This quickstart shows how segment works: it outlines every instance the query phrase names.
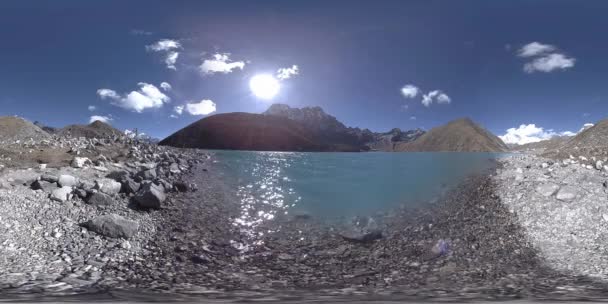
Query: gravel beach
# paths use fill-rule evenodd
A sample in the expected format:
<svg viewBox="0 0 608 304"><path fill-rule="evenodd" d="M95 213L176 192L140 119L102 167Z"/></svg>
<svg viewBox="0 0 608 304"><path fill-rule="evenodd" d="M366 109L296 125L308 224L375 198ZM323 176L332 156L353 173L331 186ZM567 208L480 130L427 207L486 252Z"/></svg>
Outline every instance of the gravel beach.
<svg viewBox="0 0 608 304"><path fill-rule="evenodd" d="M213 153L125 143L127 153L121 158L91 161L75 155L68 166L25 168L5 168L0 175L1 227L0 292L4 298L34 299L152 300L249 299L285 301L302 299L415 300L436 298L457 300L536 299L595 299L605 297L603 235L605 223L603 172L573 160L563 163L526 155L504 158L491 171L471 177L427 207L415 210L404 207L368 217L348 218L328 222L306 215L281 216L256 228L270 232L254 240L235 223L241 212L240 203L213 161Z"/></svg>

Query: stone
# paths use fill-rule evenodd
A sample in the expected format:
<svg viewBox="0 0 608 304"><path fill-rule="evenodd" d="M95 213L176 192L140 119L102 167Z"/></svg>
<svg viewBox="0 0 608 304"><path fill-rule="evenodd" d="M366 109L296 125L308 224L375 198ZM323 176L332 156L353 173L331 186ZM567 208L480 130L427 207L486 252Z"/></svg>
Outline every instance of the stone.
<svg viewBox="0 0 608 304"><path fill-rule="evenodd" d="M112 179L107 178L103 178L95 181L95 187L93 188L97 189L102 192L109 195L115 195L119 193L121 189L121 184L118 182Z"/></svg>
<svg viewBox="0 0 608 304"><path fill-rule="evenodd" d="M181 171L178 164L176 163L172 163L169 167L169 171L174 174L179 174Z"/></svg>
<svg viewBox="0 0 608 304"><path fill-rule="evenodd" d="M77 185L78 184L78 180L73 176L63 174L65 175L60 175L58 179L58 185L61 187L67 186L69 187L73 187Z"/></svg>
<svg viewBox="0 0 608 304"><path fill-rule="evenodd" d="M196 264L208 263L210 262L209 258L204 255L200 254L202 255L195 255L191 257L192 262Z"/></svg>
<svg viewBox="0 0 608 304"><path fill-rule="evenodd" d="M542 168L546 168L550 166L546 163L542 163L541 166Z"/></svg>
<svg viewBox="0 0 608 304"><path fill-rule="evenodd" d="M578 191L576 187L567 185L569 186L564 186L560 188L556 195L556 199L563 201L571 201L575 199L577 195Z"/></svg>
<svg viewBox="0 0 608 304"><path fill-rule="evenodd" d="M59 181L58 177L53 175L47 174L43 174L42 176L41 174L40 180L48 182L55 183Z"/></svg>
<svg viewBox="0 0 608 304"><path fill-rule="evenodd" d="M39 169L41 170L45 170L47 168L47 164L39 164Z"/></svg>
<svg viewBox="0 0 608 304"><path fill-rule="evenodd" d="M189 188L187 183L186 183L182 181L177 181L173 183L173 188L179 192L187 192Z"/></svg>
<svg viewBox="0 0 608 304"><path fill-rule="evenodd" d="M599 160L597 162L596 160L595 167L598 170L602 170L603 168L603 161Z"/></svg>
<svg viewBox="0 0 608 304"><path fill-rule="evenodd" d="M136 176L143 180L152 180L156 178L157 176L156 170L154 169L146 169L148 170L143 170L139 172L138 172Z"/></svg>
<svg viewBox="0 0 608 304"><path fill-rule="evenodd" d="M114 214L110 214L97 217L84 223L83 226L92 231L101 235L112 238L123 238L127 239L130 238L138 232L139 224L135 221L129 220L121 216Z"/></svg>
<svg viewBox="0 0 608 304"><path fill-rule="evenodd" d="M149 183L142 186L139 190L135 196L135 200L140 207L145 208L159 209L165 200L166 198L163 188L152 183Z"/></svg>
<svg viewBox="0 0 608 304"><path fill-rule="evenodd" d="M114 204L114 199L110 196L104 193L101 192L97 192L92 194L87 198L86 202L89 204L97 206L106 206Z"/></svg>
<svg viewBox="0 0 608 304"><path fill-rule="evenodd" d="M72 161L71 162L71 166L74 168L82 168L85 164L90 163L90 160L88 158L84 157L74 157Z"/></svg>
<svg viewBox="0 0 608 304"><path fill-rule="evenodd" d="M371 230L371 231L356 233L344 233L340 234L345 240L353 242L364 243L369 243L382 238L383 236L381 231L379 230Z"/></svg>
<svg viewBox="0 0 608 304"><path fill-rule="evenodd" d="M559 188L559 186L553 183L544 183L546 184L542 184L536 187L536 192L546 197L548 197L554 194Z"/></svg>
<svg viewBox="0 0 608 304"><path fill-rule="evenodd" d="M62 186L64 187L58 188L56 189L51 192L50 198L55 201L64 202L70 199L71 197L72 187L66 186Z"/></svg>
<svg viewBox="0 0 608 304"><path fill-rule="evenodd" d="M133 179L126 177L121 183L121 190L122 192L127 194L136 193L139 189L141 185L133 180Z"/></svg>
<svg viewBox="0 0 608 304"><path fill-rule="evenodd" d="M31 188L34 190L42 190L45 192L50 192L55 189L57 188L57 187L56 183L53 183L41 180L37 180L32 183Z"/></svg>
<svg viewBox="0 0 608 304"><path fill-rule="evenodd" d="M129 174L127 171L123 170L118 170L110 172L106 176L106 178L109 178L114 180L118 182L121 182L127 178L128 178Z"/></svg>

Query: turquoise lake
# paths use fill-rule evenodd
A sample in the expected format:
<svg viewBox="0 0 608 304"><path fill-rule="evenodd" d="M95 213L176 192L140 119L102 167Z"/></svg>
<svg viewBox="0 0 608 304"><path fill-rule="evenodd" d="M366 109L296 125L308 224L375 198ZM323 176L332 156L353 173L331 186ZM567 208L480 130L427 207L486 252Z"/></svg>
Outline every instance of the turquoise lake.
<svg viewBox="0 0 608 304"><path fill-rule="evenodd" d="M242 208L242 215L238 223L247 226L254 226L264 221L273 219L280 214L306 214L317 217L346 217L358 215L366 215L402 205L416 207L432 200L446 190L462 181L468 175L481 172L494 166L491 160L505 154L491 153L320 153L229 151L214 151L216 164L222 171L228 184L237 190L236 194Z"/></svg>

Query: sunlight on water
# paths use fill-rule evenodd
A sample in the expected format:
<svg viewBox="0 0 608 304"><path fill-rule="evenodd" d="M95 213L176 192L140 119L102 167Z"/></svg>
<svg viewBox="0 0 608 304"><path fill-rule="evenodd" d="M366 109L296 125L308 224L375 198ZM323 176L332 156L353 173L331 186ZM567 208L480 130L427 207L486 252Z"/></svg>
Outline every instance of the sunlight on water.
<svg viewBox="0 0 608 304"><path fill-rule="evenodd" d="M299 214L321 218L350 218L360 215L366 216L374 213L403 205L412 206L426 203L461 180L466 175L480 171L491 166L489 159L496 158L499 154L479 153L310 153L217 151L217 158L232 180L228 182L235 187L240 206L240 216L232 223L251 239L251 244L258 244L260 237L272 232L264 225L282 216L289 216ZM235 248L240 248L247 245L234 243Z"/></svg>

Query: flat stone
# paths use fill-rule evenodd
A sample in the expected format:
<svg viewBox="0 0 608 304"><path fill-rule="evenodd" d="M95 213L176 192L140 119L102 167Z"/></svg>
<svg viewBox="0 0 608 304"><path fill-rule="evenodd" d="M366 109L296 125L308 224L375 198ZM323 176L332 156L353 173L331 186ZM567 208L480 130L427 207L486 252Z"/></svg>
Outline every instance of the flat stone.
<svg viewBox="0 0 608 304"><path fill-rule="evenodd" d="M137 231L140 225L136 222L115 214L110 214L108 215L99 216L83 224L86 228L92 231L107 237L116 238L125 238L127 239L133 236Z"/></svg>
<svg viewBox="0 0 608 304"><path fill-rule="evenodd" d="M66 186L62 186L64 187L58 188L56 189L51 192L50 198L55 201L64 202L70 199L71 197L72 187Z"/></svg>
<svg viewBox="0 0 608 304"><path fill-rule="evenodd" d="M111 205L115 203L114 199L110 196L104 193L100 192L97 192L92 194L88 197L86 202L89 204L99 206L106 206Z"/></svg>
<svg viewBox="0 0 608 304"><path fill-rule="evenodd" d="M78 179L73 176L63 174L65 175L60 175L58 179L58 185L61 187L67 186L69 187L73 187L77 185L78 183Z"/></svg>
<svg viewBox="0 0 608 304"><path fill-rule="evenodd" d="M559 189L559 190L556 195L556 199L563 201L571 201L575 199L579 190L576 187L572 186L564 186Z"/></svg>
<svg viewBox="0 0 608 304"><path fill-rule="evenodd" d="M553 183L544 183L546 184L542 184L536 187L536 192L546 197L548 197L554 194L559 188L559 186Z"/></svg>
<svg viewBox="0 0 608 304"><path fill-rule="evenodd" d="M112 179L107 178L103 178L95 181L95 186L94 188L99 190L100 191L109 195L115 195L119 193L121 189L121 184L118 182Z"/></svg>

